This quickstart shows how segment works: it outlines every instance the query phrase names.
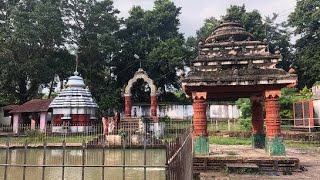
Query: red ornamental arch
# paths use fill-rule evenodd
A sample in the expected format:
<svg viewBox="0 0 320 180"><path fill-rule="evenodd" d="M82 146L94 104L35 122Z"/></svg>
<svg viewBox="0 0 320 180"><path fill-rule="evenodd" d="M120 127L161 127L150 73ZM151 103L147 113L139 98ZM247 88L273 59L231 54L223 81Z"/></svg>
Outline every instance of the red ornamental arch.
<svg viewBox="0 0 320 180"><path fill-rule="evenodd" d="M131 111L132 107L131 98L131 90L133 85L138 79L142 79L146 82L147 82L151 90L150 97L151 101L150 114L151 117L155 122L158 121L157 114L157 88L154 84L153 80L152 79L148 77L147 73L141 68L139 68L137 72L135 74L133 78L129 80L127 85L125 88L125 94L124 92L125 100L125 116L127 117L131 117Z"/></svg>

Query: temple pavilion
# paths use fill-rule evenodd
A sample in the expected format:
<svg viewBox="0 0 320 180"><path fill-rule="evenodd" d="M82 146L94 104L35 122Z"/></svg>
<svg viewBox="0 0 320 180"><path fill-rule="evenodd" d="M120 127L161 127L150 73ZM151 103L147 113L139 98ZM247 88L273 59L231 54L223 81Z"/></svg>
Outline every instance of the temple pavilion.
<svg viewBox="0 0 320 180"><path fill-rule="evenodd" d="M275 54L270 53L267 40L261 41L256 41L250 33L246 32L241 24L234 22L225 22L218 26L215 30L204 42L200 42L198 56L192 61L191 70L182 80L182 85L185 93L193 98L194 120L194 152L196 155L203 154L208 154L208 149L206 109L206 102L208 101L243 97L251 99L252 105L252 131L253 147L258 148L265 148L270 155L285 155L285 148L281 137L279 106L279 98L281 94L281 88L295 86L297 82L297 76L294 74L290 74L283 70L275 67L281 60L280 50L276 50ZM265 118L266 134L264 130L264 115L262 102L265 106Z"/></svg>
<svg viewBox="0 0 320 180"><path fill-rule="evenodd" d="M61 91L58 95L51 103L49 107L53 109L53 116L52 120L53 125L52 132L63 132L67 131L72 132L79 132L90 131L91 124L91 120L96 119L96 111L98 107L93 99L90 91L86 87L82 78L76 70L73 76L69 77L68 81L66 85L66 88Z"/></svg>

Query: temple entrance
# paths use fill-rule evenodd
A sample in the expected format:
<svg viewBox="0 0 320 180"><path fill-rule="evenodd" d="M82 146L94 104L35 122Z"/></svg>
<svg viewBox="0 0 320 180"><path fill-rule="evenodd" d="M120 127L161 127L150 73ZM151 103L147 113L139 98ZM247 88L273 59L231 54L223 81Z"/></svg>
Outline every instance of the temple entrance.
<svg viewBox="0 0 320 180"><path fill-rule="evenodd" d="M127 85L125 88L124 96L125 98L125 117L129 118L133 116L136 116L136 110L133 110L133 113L132 110L132 88L134 84L135 83L140 79L141 79L147 83L149 85L150 89L150 104L151 102L150 111L150 117L153 121L154 122L158 122L157 109L157 88L154 84L153 80L152 79L148 77L147 73L141 68L139 68L137 72L135 74L133 78L129 80Z"/></svg>
<svg viewBox="0 0 320 180"><path fill-rule="evenodd" d="M295 86L297 80L297 76L276 67L276 64L281 61L280 51L276 49L275 54L270 54L267 40L261 41L251 40L255 38L250 33L246 32L241 24L227 21L223 23L203 42L199 42L199 55L192 62L192 67L190 72L182 81L182 87L187 95L192 96L194 112L193 123L194 130L193 134L194 138L194 155L208 155L209 149L207 127L206 105L207 101L213 101L238 98L250 98L252 106L252 142L254 148L265 148L268 155L285 155L285 150L280 127L281 123L279 109L279 98L281 94L281 88ZM265 105L265 120L266 132L264 132L263 104Z"/></svg>

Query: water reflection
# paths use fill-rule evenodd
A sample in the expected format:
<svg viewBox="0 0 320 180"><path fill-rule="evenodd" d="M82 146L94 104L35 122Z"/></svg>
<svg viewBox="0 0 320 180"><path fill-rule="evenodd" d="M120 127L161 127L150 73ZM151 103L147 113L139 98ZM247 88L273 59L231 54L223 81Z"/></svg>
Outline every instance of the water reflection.
<svg viewBox="0 0 320 180"><path fill-rule="evenodd" d="M126 165L144 165L144 151L137 149L126 149L124 154L122 150L116 149L105 150L105 157L103 160L102 149L85 149L85 164L90 165L101 165L103 162L107 165L122 165L124 161ZM147 165L165 165L165 150L157 149L147 150L146 160ZM65 149L65 165L82 165L82 157L83 153L81 149ZM31 165L42 165L44 152L42 149L28 149L26 152L26 164ZM62 165L63 150L61 149L46 149L46 164L51 165ZM10 151L8 160L10 164L23 164L25 149L12 149ZM45 169L45 180L55 180L62 179L62 167L49 167ZM136 180L143 179L144 172L143 168L125 168L125 177L129 180ZM123 168L109 168L105 168L105 179L116 180L123 179ZM41 179L42 175L42 167L26 167L26 180L34 180ZM165 171L161 168L151 168L147 170L147 179L160 180L165 180ZM102 173L102 168L91 167L89 168L85 168L85 179L96 180L101 179ZM65 168L65 180L77 180L81 179L81 168L69 167L71 168ZM8 179L15 180L23 179L23 167L8 167ZM0 163L5 164L5 150L0 150ZM4 167L0 167L0 179L3 179L4 175Z"/></svg>

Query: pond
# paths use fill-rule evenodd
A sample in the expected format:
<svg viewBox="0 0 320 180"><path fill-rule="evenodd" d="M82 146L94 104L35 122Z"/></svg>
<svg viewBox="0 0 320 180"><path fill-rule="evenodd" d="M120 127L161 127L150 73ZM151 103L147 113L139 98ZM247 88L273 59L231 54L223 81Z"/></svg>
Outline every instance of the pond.
<svg viewBox="0 0 320 180"><path fill-rule="evenodd" d="M102 149L85 149L84 155L85 165L101 165L104 160L105 165L123 165L124 161L126 165L144 165L144 149L126 149L124 154L122 149L109 149L105 150L105 158L103 159ZM26 151L23 149L10 149L8 158L9 164L24 164L24 156L26 152L26 165L42 165L43 161L44 151L43 149L27 149ZM163 149L148 149L146 152L146 164L154 166L159 165L161 166L165 165L165 161L166 151ZM65 165L82 165L83 154L82 149L65 149ZM48 165L61 165L63 162L63 149L46 149L46 159L45 163ZM106 167L104 171L105 173L105 179L116 180L124 179L123 176L123 167ZM126 167L124 172L126 180L138 180L144 178L144 168L136 168ZM97 180L101 179L102 173L102 167L86 167L84 172L85 180ZM82 171L82 167L66 167L64 171L65 180L77 180L81 179ZM62 179L62 167L47 167L45 170L45 180L55 180ZM160 180L165 180L165 168L159 168L151 167L147 169L147 179ZM42 167L26 167L26 180L37 180L42 178ZM23 167L8 167L8 179L15 180L23 179ZM0 163L5 165L6 152L3 148L0 152ZM3 179L4 175L4 167L0 167L0 179Z"/></svg>

